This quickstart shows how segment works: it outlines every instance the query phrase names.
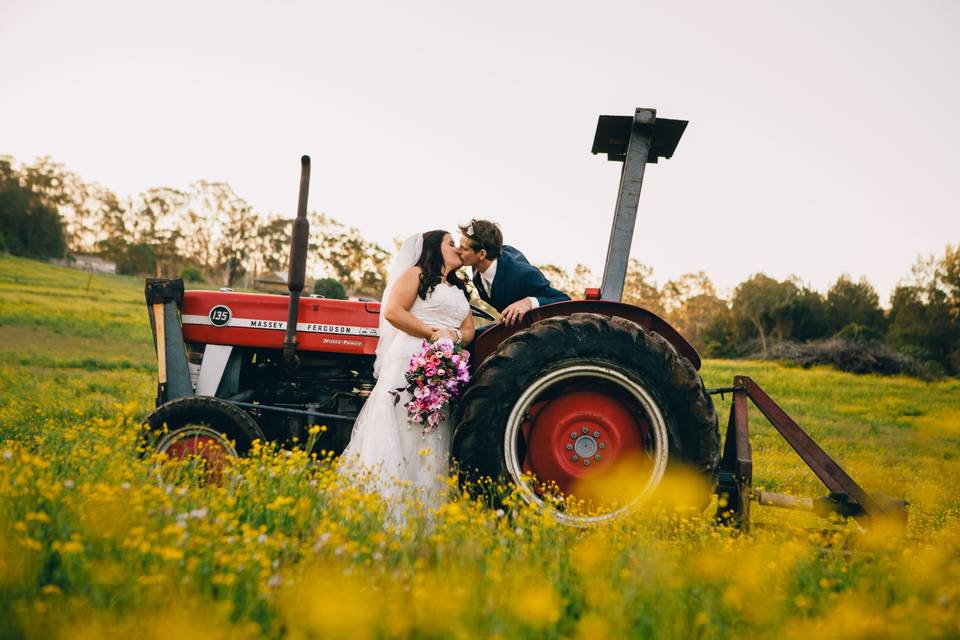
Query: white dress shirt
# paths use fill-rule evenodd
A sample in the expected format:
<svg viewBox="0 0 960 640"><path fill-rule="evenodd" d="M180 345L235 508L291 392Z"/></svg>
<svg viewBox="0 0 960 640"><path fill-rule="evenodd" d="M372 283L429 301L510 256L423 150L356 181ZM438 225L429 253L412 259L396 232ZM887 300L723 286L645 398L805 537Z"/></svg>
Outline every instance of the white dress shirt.
<svg viewBox="0 0 960 640"><path fill-rule="evenodd" d="M494 259L486 271L480 273L481 281L487 293L488 297L492 297L492 292L493 282L496 275L498 259ZM530 296L528 298L532 305L532 309L537 309L540 305L539 301L536 297Z"/></svg>

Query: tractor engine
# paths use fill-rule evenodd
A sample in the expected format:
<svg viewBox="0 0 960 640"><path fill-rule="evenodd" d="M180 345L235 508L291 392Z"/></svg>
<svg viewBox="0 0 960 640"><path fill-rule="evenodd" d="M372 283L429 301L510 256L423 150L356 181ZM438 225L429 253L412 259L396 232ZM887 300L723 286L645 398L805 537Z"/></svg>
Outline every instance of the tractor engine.
<svg viewBox="0 0 960 640"><path fill-rule="evenodd" d="M246 407L253 414L267 439L287 442L304 441L309 427L316 424L326 427L321 442L322 448L339 454L347 444L353 423L373 385L372 359L333 353L306 352L300 355L299 367L291 368L285 364L279 350L241 348L236 351L239 368L236 377L224 387L228 400L268 408ZM201 345L188 345L188 357L192 355Z"/></svg>

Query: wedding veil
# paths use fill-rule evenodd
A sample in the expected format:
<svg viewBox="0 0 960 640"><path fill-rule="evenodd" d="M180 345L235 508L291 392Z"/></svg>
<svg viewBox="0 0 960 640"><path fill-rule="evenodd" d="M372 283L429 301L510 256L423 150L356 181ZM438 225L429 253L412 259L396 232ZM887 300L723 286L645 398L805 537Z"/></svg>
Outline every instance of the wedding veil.
<svg viewBox="0 0 960 640"><path fill-rule="evenodd" d="M409 237L404 241L392 263L388 273L387 282L381 300L381 308L379 320L379 340L376 350L376 359L374 365L374 378L379 377L380 370L383 359L391 344L400 331L387 321L384 314L384 309L396 280L409 268L415 265L419 259L422 252L423 238L422 234L416 234Z"/></svg>

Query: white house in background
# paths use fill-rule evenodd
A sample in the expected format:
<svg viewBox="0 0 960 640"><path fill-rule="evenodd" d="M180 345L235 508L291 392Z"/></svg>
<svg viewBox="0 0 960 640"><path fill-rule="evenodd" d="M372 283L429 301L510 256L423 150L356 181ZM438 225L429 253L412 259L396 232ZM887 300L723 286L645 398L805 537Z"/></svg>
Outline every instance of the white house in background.
<svg viewBox="0 0 960 640"><path fill-rule="evenodd" d="M51 262L76 269L104 273L117 273L117 267L114 262L95 256L71 254L66 260L51 260Z"/></svg>

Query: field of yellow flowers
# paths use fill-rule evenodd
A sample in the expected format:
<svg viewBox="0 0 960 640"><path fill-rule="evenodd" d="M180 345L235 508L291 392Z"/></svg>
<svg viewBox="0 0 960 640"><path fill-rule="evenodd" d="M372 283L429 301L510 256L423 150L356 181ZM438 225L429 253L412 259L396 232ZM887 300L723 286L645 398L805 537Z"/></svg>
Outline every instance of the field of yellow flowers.
<svg viewBox="0 0 960 640"><path fill-rule="evenodd" d="M152 409L155 359L139 279L88 274L0 255L0 638L489 637L512 638L960 637L960 382L855 376L824 369L804 370L768 363L706 361L703 372L709 386L727 385L735 372L756 378L866 489L910 500L910 520L905 540L804 514L755 508L754 531L744 536L712 525L710 515L650 508L607 528L573 532L528 508L488 511L457 495L438 512L422 512L401 529L384 526L385 505L339 479L330 463L313 463L305 453L261 447L227 471L220 485L165 481L135 450L140 420ZM816 478L753 411L755 482L769 490L805 495L825 495Z"/></svg>

